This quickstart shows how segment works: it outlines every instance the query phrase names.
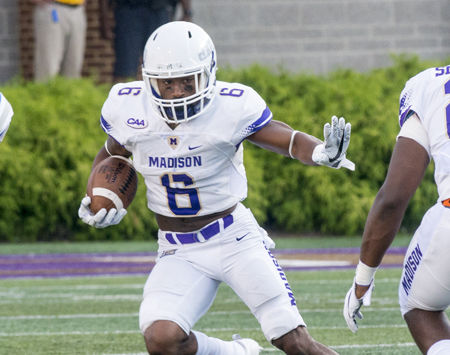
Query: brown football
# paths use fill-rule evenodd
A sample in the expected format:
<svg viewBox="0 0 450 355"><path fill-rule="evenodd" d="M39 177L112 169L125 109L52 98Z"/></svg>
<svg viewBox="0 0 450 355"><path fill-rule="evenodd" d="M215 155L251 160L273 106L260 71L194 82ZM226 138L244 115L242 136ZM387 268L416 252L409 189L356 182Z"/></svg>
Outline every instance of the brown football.
<svg viewBox="0 0 450 355"><path fill-rule="evenodd" d="M97 213L102 207L109 211L112 208L120 209L121 208L127 208L131 203L135 196L137 188L138 180L137 173L129 159L119 156L111 156L98 163L92 171L87 183L87 194L91 199L91 203L90 208L93 213Z"/></svg>

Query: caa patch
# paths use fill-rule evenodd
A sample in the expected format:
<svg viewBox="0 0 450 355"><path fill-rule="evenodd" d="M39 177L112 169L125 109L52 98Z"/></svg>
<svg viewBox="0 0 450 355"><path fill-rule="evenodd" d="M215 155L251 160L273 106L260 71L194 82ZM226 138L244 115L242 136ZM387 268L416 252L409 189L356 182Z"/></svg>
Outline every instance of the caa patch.
<svg viewBox="0 0 450 355"><path fill-rule="evenodd" d="M127 119L126 124L131 127L137 129L142 129L147 127L148 125L147 121L143 119L135 118L130 117L130 118Z"/></svg>

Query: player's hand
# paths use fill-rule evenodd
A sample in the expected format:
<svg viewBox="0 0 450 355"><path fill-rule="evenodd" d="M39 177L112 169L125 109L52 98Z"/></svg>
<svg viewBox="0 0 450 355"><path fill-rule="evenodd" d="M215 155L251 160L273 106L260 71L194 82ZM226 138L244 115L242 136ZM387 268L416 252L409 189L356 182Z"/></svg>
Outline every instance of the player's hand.
<svg viewBox="0 0 450 355"><path fill-rule="evenodd" d="M100 209L95 215L89 208L91 201L90 196L85 196L82 200L78 211L78 215L83 222L91 226L98 228L103 228L114 225L118 224L127 213L126 209L117 210L113 208L108 211L104 208Z"/></svg>
<svg viewBox="0 0 450 355"><path fill-rule="evenodd" d="M354 334L358 330L358 326L355 318L363 319L363 316L359 309L363 306L369 306L371 302L371 296L374 286L374 281L372 280L371 284L365 293L362 297L358 299L356 295L356 284L354 280L352 286L347 293L344 302L343 315L346 321L348 327Z"/></svg>
<svg viewBox="0 0 450 355"><path fill-rule="evenodd" d="M350 170L355 170L355 164L346 158L346 152L349 146L351 130L351 123L345 123L345 119L342 117L338 119L336 116L333 116L331 122L324 125L324 142L321 144L315 147L312 155L312 159L316 164L331 167L337 169L344 167Z"/></svg>

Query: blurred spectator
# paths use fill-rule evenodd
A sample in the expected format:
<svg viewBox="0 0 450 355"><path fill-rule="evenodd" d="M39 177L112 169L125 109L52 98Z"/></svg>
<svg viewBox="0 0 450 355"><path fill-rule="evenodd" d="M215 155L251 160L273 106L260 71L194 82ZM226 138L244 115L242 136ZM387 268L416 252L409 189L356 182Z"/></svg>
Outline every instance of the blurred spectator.
<svg viewBox="0 0 450 355"><path fill-rule="evenodd" d="M110 39L111 35L108 9L112 6L114 13L114 48L115 54L114 77L114 82L122 82L137 79L139 66L146 41L154 30L165 23L171 21L171 10L176 8L178 2L182 5L183 13L182 18L189 21L192 14L190 6L190 0L170 0L100 0L101 16L101 30L103 38Z"/></svg>
<svg viewBox="0 0 450 355"><path fill-rule="evenodd" d="M182 11L181 16L178 20L185 21L192 21L192 19L191 0L172 0L168 2L170 2L169 13L169 17L171 21L175 21L178 19L176 18L177 12L177 5L180 4L182 8L181 11Z"/></svg>
<svg viewBox="0 0 450 355"><path fill-rule="evenodd" d="M35 5L33 17L34 25L35 46L34 59L34 76L36 81L45 81L57 75L76 78L81 76L81 72L84 58L86 31L87 24L84 4L84 0L31 0Z"/></svg>

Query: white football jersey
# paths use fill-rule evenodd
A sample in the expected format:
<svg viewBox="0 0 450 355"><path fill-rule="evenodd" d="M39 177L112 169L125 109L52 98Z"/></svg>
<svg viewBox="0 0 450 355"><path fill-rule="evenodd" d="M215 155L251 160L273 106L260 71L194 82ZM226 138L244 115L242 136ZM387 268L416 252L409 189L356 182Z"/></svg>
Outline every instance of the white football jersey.
<svg viewBox="0 0 450 355"><path fill-rule="evenodd" d="M114 85L102 109L101 124L104 131L133 154L133 164L146 180L148 208L158 214L174 217L189 217L206 215L224 210L247 197L247 181L243 161L243 140L269 123L272 118L272 114L265 102L252 88L237 83L217 82L215 97L206 111L198 117L188 122L181 123L173 130L157 115L146 92L142 80Z"/></svg>
<svg viewBox="0 0 450 355"><path fill-rule="evenodd" d="M434 176L438 191L440 201L450 198L450 65L445 67L431 68L420 73L408 80L400 96L400 105L399 116L400 126L402 126L409 116L415 112L419 118L428 136L430 154L435 163L435 169Z"/></svg>

